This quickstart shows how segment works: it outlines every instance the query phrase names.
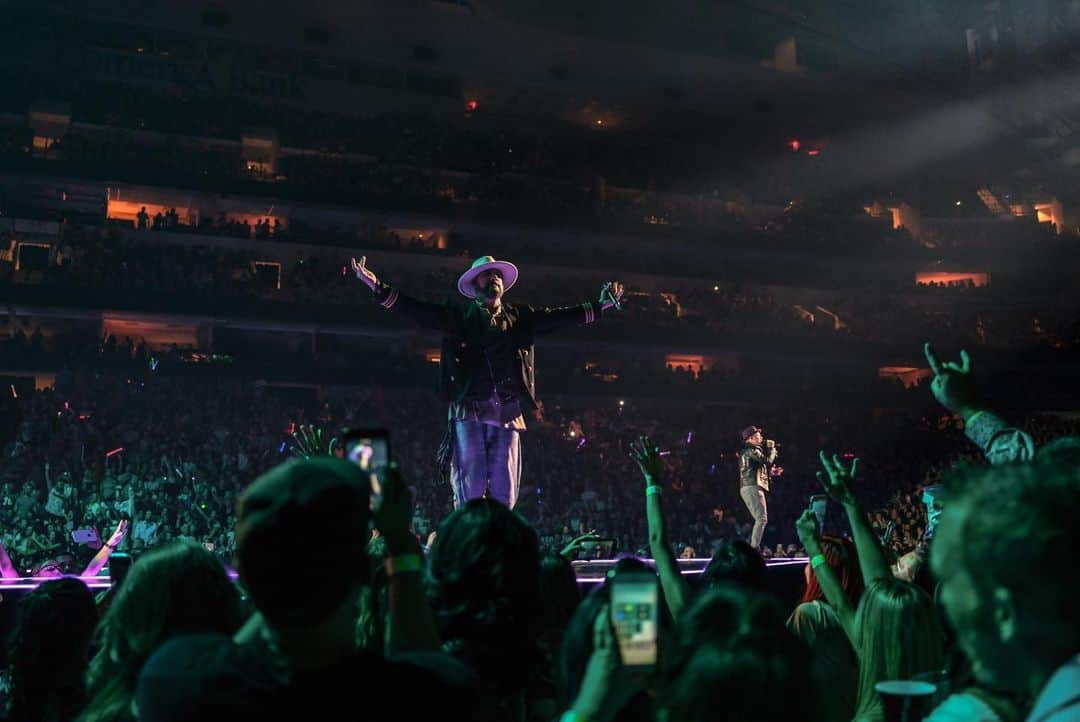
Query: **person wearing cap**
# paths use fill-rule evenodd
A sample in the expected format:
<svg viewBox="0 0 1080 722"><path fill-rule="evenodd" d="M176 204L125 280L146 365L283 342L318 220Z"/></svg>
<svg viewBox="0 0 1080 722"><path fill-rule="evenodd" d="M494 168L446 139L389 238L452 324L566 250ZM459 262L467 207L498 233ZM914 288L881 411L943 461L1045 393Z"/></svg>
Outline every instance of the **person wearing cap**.
<svg viewBox="0 0 1080 722"><path fill-rule="evenodd" d="M465 302L455 300L440 304L418 301L379 279L366 265L366 257L350 261L355 275L373 291L375 301L388 310L399 311L424 328L442 332L439 394L449 404L448 437L440 456L449 458L455 508L486 494L511 507L516 504L521 474L521 433L526 428L524 413L536 411L534 335L564 327L593 324L611 307L618 308L624 289L619 282L604 283L597 300L563 308L537 307L503 303L503 295L517 282L518 270L514 264L483 255L458 279L457 288Z"/></svg>
<svg viewBox="0 0 1080 722"><path fill-rule="evenodd" d="M405 708L422 720L436 716L448 704L464 703L437 672L422 663L429 658L444 668L454 660L439 652L438 630L422 582L423 559L419 542L409 529L412 498L407 485L393 466L382 474L382 502L371 511L369 482L357 466L328 456L287 461L259 477L243 493L237 503L236 536L238 577L256 612L234 636L201 633L176 637L159 648L141 669L134 697L139 719L148 722L183 722L213 719L298 719L311 714L313 703L332 712L331 717L384 721L399 718ZM372 523L387 548L388 599L386 653L356 647L354 638L362 589L370 584L371 564L367 551Z"/></svg>
<svg viewBox="0 0 1080 722"><path fill-rule="evenodd" d="M775 443L771 440L764 441L762 429L756 426L749 426L740 433L745 446L739 456L740 494L754 520L750 543L754 549L759 550L768 519L767 512L766 494L769 490L769 481L778 453Z"/></svg>

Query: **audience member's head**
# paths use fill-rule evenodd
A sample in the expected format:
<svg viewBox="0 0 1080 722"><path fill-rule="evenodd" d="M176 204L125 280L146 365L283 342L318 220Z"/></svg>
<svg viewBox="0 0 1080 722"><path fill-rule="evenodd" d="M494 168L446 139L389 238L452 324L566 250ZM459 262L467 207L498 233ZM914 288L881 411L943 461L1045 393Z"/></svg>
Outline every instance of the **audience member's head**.
<svg viewBox="0 0 1080 722"><path fill-rule="evenodd" d="M140 669L153 652L170 639L184 634L207 633L232 634L241 623L238 593L221 564L211 552L194 542L175 542L145 553L134 566L112 601L102 621L99 633L100 646L90 666L88 678L89 705L81 719L96 722L130 719L130 709Z"/></svg>
<svg viewBox="0 0 1080 722"><path fill-rule="evenodd" d="M941 601L961 648L971 662L976 679L983 685L1035 696L1051 672L1080 650L1080 629L1075 621L1080 602L1080 587L1069 581L1077 578L1075 551L1080 543L1080 468L1074 463L1076 446L1070 442L1040 453L1035 462L976 469L957 482L931 548L932 567L941 584Z"/></svg>
<svg viewBox="0 0 1080 722"><path fill-rule="evenodd" d="M718 548L701 576L701 584L703 588L710 588L730 582L761 590L766 589L766 567L764 559L761 554L745 541L739 540L723 544Z"/></svg>
<svg viewBox="0 0 1080 722"><path fill-rule="evenodd" d="M919 674L941 671L945 665L943 632L933 600L925 591L913 584L890 577L875 580L864 590L854 621L855 646L859 656L859 680L856 705L856 718L881 714L881 701L874 686L881 681L910 679Z"/></svg>
<svg viewBox="0 0 1080 722"><path fill-rule="evenodd" d="M835 573L849 602L854 608L858 606L864 587L854 544L850 539L830 536L822 536L821 541L822 552L829 566ZM817 578L808 563L805 569L806 586L799 602L804 603L823 600L824 595Z"/></svg>
<svg viewBox="0 0 1080 722"><path fill-rule="evenodd" d="M549 551L541 554L539 579L540 597L543 601L541 612L541 628L545 631L557 632L560 639L581 599L576 577L572 564L557 552Z"/></svg>
<svg viewBox="0 0 1080 722"><path fill-rule="evenodd" d="M536 533L522 517L496 500L482 498L470 500L450 514L441 524L429 558L429 596L447 649L472 665L499 689L524 684L519 663L527 664L536 651L536 636L540 626L539 569L539 543ZM518 662L508 668L509 658L517 658Z"/></svg>
<svg viewBox="0 0 1080 722"><path fill-rule="evenodd" d="M85 678L91 642L98 620L94 596L84 583L76 578L62 578L43 583L20 601L15 626L10 641L11 700L8 719L14 722L37 722L41 720L66 720L74 718L85 702L86 694Z"/></svg>
<svg viewBox="0 0 1080 722"><path fill-rule="evenodd" d="M673 722L704 722L718 718L757 721L797 719L815 719L818 702L810 672L808 651L784 628L784 610L772 595L735 584L715 586L699 596L680 619L669 666L665 671L666 684L661 692L657 719Z"/></svg>
<svg viewBox="0 0 1080 722"><path fill-rule="evenodd" d="M272 469L250 485L238 500L236 529L237 565L240 579L257 608L271 625L280 630L297 630L323 623L336 614L351 616L350 626L355 624L356 602L360 587L369 579L369 565L366 548L369 537L369 485L358 467L328 456L289 461ZM303 579L304 594L294 594L297 579Z"/></svg>
<svg viewBox="0 0 1080 722"><path fill-rule="evenodd" d="M586 669L594 650L594 629L598 615L609 605L611 598L612 580L621 572L647 571L653 573L652 569L636 558L626 557L619 560L603 582L582 599L567 625L559 662L559 675L565 704L570 704L579 694L586 675ZM651 719L651 705L646 691L636 692L631 686L619 685L619 691L607 701L611 718L616 722L644 722ZM667 622L669 615L663 604L663 596L660 594L660 608L658 612L658 661L662 666L670 632Z"/></svg>

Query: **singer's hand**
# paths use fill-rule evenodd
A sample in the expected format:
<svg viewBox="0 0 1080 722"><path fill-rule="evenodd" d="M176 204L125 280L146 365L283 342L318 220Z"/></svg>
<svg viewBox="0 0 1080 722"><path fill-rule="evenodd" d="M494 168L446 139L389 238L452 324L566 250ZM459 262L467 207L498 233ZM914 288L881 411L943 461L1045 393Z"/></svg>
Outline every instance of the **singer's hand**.
<svg viewBox="0 0 1080 722"><path fill-rule="evenodd" d="M599 303L606 309L613 306L618 307L625 292L624 286L620 283L616 281L611 281L603 285L601 289Z"/></svg>
<svg viewBox="0 0 1080 722"><path fill-rule="evenodd" d="M766 443L766 447L770 449L776 448L776 443L775 441L771 439L767 439L765 443Z"/></svg>
<svg viewBox="0 0 1080 722"><path fill-rule="evenodd" d="M366 256L362 256L358 262L355 257L350 259L350 265L352 270L358 278L370 289L374 290L378 283L377 276L366 267Z"/></svg>

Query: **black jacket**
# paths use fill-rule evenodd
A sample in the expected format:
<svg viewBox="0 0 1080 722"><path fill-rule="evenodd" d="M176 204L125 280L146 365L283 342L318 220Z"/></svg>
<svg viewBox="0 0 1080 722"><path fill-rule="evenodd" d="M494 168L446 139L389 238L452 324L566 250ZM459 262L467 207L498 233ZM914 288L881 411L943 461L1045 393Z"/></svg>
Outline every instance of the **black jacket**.
<svg viewBox="0 0 1080 722"><path fill-rule="evenodd" d="M758 486L765 491L769 491L770 470L778 455L777 448L767 449L747 443L739 457L740 486Z"/></svg>
<svg viewBox="0 0 1080 722"><path fill-rule="evenodd" d="M381 282L374 292L375 301L384 307L407 316L420 326L443 334L438 389L440 397L449 402L459 402L472 398L482 398L486 394L477 394L477 387L486 383L492 372L482 344L489 320L475 301L432 303L419 301ZM591 324L602 316L602 306L596 302L587 302L576 306L557 308L522 306L502 303L507 327L499 334L508 334L514 361L511 376L507 379L490 379L498 385L500 393L509 393L522 404L523 409L536 409L534 336L563 327Z"/></svg>

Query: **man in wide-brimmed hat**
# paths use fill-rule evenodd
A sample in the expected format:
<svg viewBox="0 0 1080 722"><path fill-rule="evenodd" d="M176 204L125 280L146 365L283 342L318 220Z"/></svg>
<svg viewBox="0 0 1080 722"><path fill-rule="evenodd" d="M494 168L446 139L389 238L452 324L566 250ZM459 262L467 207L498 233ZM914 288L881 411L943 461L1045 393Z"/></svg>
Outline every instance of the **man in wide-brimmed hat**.
<svg viewBox="0 0 1080 722"><path fill-rule="evenodd" d="M459 278L457 288L468 302L450 301L440 304L419 301L380 281L366 266L366 257L351 260L353 272L373 291L375 299L382 307L404 313L423 327L443 333L439 383L440 396L449 402L449 443L444 446L444 454L448 452L455 507L486 493L511 507L516 504L521 474L521 431L525 431L524 413L537 409L535 388L534 335L562 327L595 323L609 307L618 307L624 287L615 281L604 284L598 300L561 308L538 308L504 304L501 297L517 282L518 270L514 264L486 256L477 259Z"/></svg>

